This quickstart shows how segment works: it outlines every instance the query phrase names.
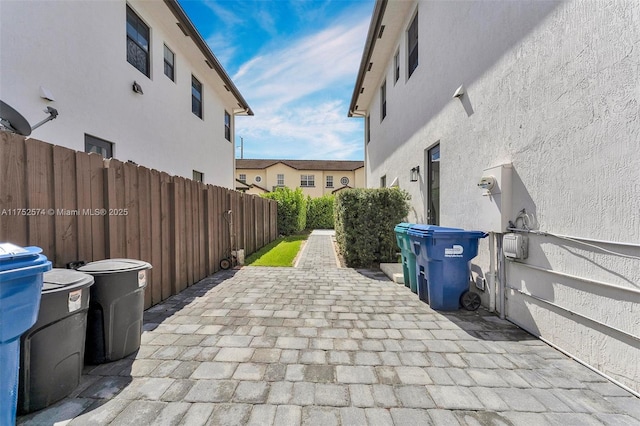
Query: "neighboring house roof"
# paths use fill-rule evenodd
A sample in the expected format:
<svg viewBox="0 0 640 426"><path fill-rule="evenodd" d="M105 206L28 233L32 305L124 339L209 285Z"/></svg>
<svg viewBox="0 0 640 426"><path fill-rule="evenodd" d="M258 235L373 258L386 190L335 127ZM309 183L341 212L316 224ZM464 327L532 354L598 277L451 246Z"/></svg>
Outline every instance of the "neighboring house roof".
<svg viewBox="0 0 640 426"><path fill-rule="evenodd" d="M334 189L331 193L334 194L342 190L347 189L352 189L354 188L348 185L346 185L339 188Z"/></svg>
<svg viewBox="0 0 640 426"><path fill-rule="evenodd" d="M173 14L178 20L178 26L185 34L191 38L205 56L207 65L216 71L225 84L225 89L231 92L235 97L238 102L238 106L245 110L245 114L252 116L255 115L248 104L209 47L179 4L177 0L164 0L165 4L169 7Z"/></svg>
<svg viewBox="0 0 640 426"><path fill-rule="evenodd" d="M251 186L252 185L248 184L245 182L238 179L235 179L237 189L246 190L248 190ZM239 187L241 188L238 188Z"/></svg>
<svg viewBox="0 0 640 426"><path fill-rule="evenodd" d="M316 170L339 171L353 171L358 169L364 167L364 161L327 160L289 160L267 159L236 159L236 169L265 169L279 163L286 165L297 170Z"/></svg>

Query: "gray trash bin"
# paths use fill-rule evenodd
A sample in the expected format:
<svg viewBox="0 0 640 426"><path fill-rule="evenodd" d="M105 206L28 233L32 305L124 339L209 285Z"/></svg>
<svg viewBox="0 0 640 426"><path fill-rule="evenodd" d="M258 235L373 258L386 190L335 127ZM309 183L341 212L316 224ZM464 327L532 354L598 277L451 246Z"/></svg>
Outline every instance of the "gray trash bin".
<svg viewBox="0 0 640 426"><path fill-rule="evenodd" d="M79 268L79 271L90 274L95 278L95 282L91 289L91 296L88 314L87 335L85 351L85 361L89 364L98 364L118 360L123 358L139 349L143 322L144 298L144 291L147 281L147 272L152 266L147 262L131 259L108 259L89 263Z"/></svg>
<svg viewBox="0 0 640 426"><path fill-rule="evenodd" d="M41 300L36 323L22 335L21 340L18 397L18 412L29 413L47 407L69 395L79 384L84 364L84 355L87 315L89 304L89 287L95 282L92 276L74 270L64 269L54 269L44 273Z"/></svg>

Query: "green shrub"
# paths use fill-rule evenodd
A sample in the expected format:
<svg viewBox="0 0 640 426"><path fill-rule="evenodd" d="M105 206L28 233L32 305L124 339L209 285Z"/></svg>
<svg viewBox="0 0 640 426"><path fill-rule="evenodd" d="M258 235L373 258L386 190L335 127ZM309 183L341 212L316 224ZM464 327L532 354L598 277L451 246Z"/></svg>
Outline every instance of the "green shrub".
<svg viewBox="0 0 640 426"><path fill-rule="evenodd" d="M287 187L279 188L272 192L261 196L277 201L277 214L278 230L281 235L292 235L297 234L304 230L306 225L307 200L299 187L294 191Z"/></svg>
<svg viewBox="0 0 640 426"><path fill-rule="evenodd" d="M394 228L397 224L404 221L409 211L409 195L404 191L394 188L382 188L378 189L350 189L339 192L336 197L335 208L335 219L336 239L341 252L348 267L368 267L383 262L396 262L395 256L397 250Z"/></svg>
<svg viewBox="0 0 640 426"><path fill-rule="evenodd" d="M307 229L311 230L316 229L334 229L334 195L326 195L318 198L309 198L307 201Z"/></svg>

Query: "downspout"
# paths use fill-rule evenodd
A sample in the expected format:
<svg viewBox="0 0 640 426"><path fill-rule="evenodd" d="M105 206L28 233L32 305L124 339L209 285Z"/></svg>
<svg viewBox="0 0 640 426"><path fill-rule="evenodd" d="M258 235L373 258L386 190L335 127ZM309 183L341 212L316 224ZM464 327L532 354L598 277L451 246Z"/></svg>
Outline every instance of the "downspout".
<svg viewBox="0 0 640 426"><path fill-rule="evenodd" d="M489 299L489 312L495 312L496 306L496 280L495 259L496 255L495 246L495 233L491 232L489 234L489 254L490 258L489 267L488 281Z"/></svg>
<svg viewBox="0 0 640 426"><path fill-rule="evenodd" d="M506 319L506 314L505 310L506 308L506 275L505 262L503 250L503 234L498 234L497 239L498 261L498 270L499 292L499 310L501 319Z"/></svg>

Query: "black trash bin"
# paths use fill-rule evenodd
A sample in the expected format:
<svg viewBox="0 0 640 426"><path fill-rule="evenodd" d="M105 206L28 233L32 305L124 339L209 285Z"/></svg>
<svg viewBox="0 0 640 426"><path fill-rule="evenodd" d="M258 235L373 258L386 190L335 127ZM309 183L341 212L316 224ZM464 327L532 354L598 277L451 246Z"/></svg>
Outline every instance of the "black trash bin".
<svg viewBox="0 0 640 426"><path fill-rule="evenodd" d="M95 278L95 282L91 289L91 296L88 314L87 335L85 353L85 361L89 364L98 364L118 360L123 358L139 349L143 322L144 298L144 291L147 281L147 272L152 266L147 262L131 259L108 259L89 263L79 268L79 271L90 274Z"/></svg>
<svg viewBox="0 0 640 426"><path fill-rule="evenodd" d="M37 321L21 338L19 381L18 394L18 412L29 413L47 407L69 395L79 384L84 364L84 355L87 315L89 303L89 287L95 282L92 276L74 270L64 269L53 269L43 274L43 285Z"/></svg>

